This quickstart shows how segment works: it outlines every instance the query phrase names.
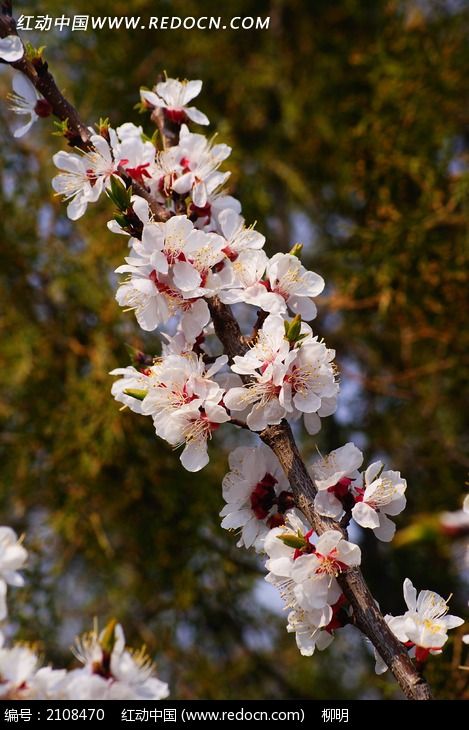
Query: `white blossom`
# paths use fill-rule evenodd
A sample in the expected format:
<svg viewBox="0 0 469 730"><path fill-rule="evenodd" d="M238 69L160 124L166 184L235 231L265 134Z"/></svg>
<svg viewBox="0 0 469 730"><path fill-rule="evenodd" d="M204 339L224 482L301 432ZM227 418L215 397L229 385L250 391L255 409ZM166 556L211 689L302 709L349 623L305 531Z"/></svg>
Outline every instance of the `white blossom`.
<svg viewBox="0 0 469 730"><path fill-rule="evenodd" d="M70 201L67 207L67 215L72 220L77 220L85 213L88 203L96 202L100 196L104 188L108 186L110 178L116 171L116 167L109 144L101 135L92 134L90 141L93 146L91 151L78 154L60 151L53 156L54 164L62 171L52 179L52 185L57 194L63 195L65 200Z"/></svg>
<svg viewBox="0 0 469 730"><path fill-rule="evenodd" d="M186 105L200 93L202 86L202 81L198 80L189 81L185 80L181 82L177 79L167 79L164 81L157 83L152 91L141 89L140 94L142 101L149 106L164 109L167 116L170 120L177 123L181 123L188 119L202 125L208 125L209 121L205 114L204 114L194 107L189 107Z"/></svg>
<svg viewBox="0 0 469 730"><path fill-rule="evenodd" d="M13 586L20 587L24 585L24 579L17 571L23 567L27 557L27 552L17 539L17 535L10 527L2 526L0 529L0 620L3 620L7 615L6 597L7 589L7 584Z"/></svg>
<svg viewBox="0 0 469 730"><path fill-rule="evenodd" d="M316 307L312 299L320 294L324 287L324 281L321 276L305 269L297 257L291 254L277 253L267 263L264 278L252 282L245 288L231 293L231 302L240 301L257 306L267 312L274 314L286 314L288 309L295 314L300 314L303 319L307 321L313 319L316 315Z"/></svg>
<svg viewBox="0 0 469 730"><path fill-rule="evenodd" d="M230 470L223 480L223 497L227 503L220 514L223 518L221 526L226 529L240 529L240 535L237 547L254 547L259 552L262 548L264 539L270 528L284 524L285 512L293 507L293 498L288 481L274 453L264 445L257 447L240 447L231 452L229 458Z"/></svg>
<svg viewBox="0 0 469 730"><path fill-rule="evenodd" d="M10 110L18 115L29 117L23 124L15 129L14 133L14 137L19 138L25 135L39 117L46 117L51 113L51 109L50 105L37 90L30 80L20 72L16 72L13 77L12 83L13 93L8 96Z"/></svg>
<svg viewBox="0 0 469 730"><path fill-rule="evenodd" d="M448 602L436 593L429 590L423 590L418 593L410 580L406 578L403 585L404 598L408 609L403 615L385 617L390 628L400 641L411 647L411 652L418 661L425 661L429 654L439 654L448 638L447 632L451 629L460 626L465 622L462 618L448 614ZM386 670L377 656L377 674Z"/></svg>
<svg viewBox="0 0 469 730"><path fill-rule="evenodd" d="M251 382L242 387L230 389L225 396L225 403L228 409L234 412L248 410L247 424L253 431L261 431L269 425L278 424L285 417L295 419L304 414L305 425L309 433L315 433L320 427L320 416L328 415L334 411L338 386L332 361L336 353L312 336L310 328L303 322L302 331L306 337L292 347L285 337L282 316L270 315L265 321L254 345L244 356L235 356L232 371L252 376Z"/></svg>
<svg viewBox="0 0 469 730"><path fill-rule="evenodd" d="M337 519L343 515L343 500L350 492L350 487L359 477L358 469L363 461L363 454L353 443L349 442L343 446L318 459L310 466L309 470L313 478L318 491L314 503L319 514Z"/></svg>
<svg viewBox="0 0 469 730"><path fill-rule="evenodd" d="M406 480L402 478L399 472L393 471L383 471L383 464L378 461L370 465L364 473L364 488L354 487L356 503L352 510L352 515L355 521L363 527L372 529L379 540L386 541L392 540L395 532L395 524L389 519L388 515L394 516L402 512L406 504L404 493L407 487Z"/></svg>

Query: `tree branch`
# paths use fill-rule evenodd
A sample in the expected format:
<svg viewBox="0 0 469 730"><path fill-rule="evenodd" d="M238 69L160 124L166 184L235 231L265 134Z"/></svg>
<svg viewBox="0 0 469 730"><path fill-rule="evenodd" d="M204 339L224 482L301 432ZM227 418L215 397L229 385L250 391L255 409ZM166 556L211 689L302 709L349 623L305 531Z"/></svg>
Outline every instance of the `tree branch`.
<svg viewBox="0 0 469 730"><path fill-rule="evenodd" d="M339 575L337 579L354 612L354 623L370 640L395 677L404 694L410 699L419 700L431 699L430 687L417 671L404 647L390 630L377 606L359 568L353 568ZM282 424L270 426L259 434L261 438L275 453L289 480L298 508L303 512L319 536L327 530L336 529L346 538L348 533L332 519L320 516L314 509L314 500L317 490L305 466L288 423L282 422ZM214 297L208 301L216 333L230 358L244 354L247 348L238 324L229 307L221 303L218 298Z"/></svg>
<svg viewBox="0 0 469 730"><path fill-rule="evenodd" d="M370 640L394 675L405 695L411 699L424 700L432 698L429 686L416 670L405 649L389 629L359 569L353 568L339 575L338 582L354 610L354 623ZM334 520L320 516L314 509L314 498L317 491L302 459L288 423L284 422L278 425L270 426L260 433L261 439L274 451L288 478L298 507L306 516L318 534L330 529L337 529L346 537L347 533ZM70 133L69 144L85 151L92 149L91 132L81 120L76 110L59 90L46 62L41 59L31 62L24 57L11 65L26 75L51 106L54 114L59 120L67 122ZM230 359L247 351L249 340L242 335L239 325L230 308L223 304L216 296L207 300L217 335ZM151 194L145 187L137 184L127 176L124 170L119 171L136 193L147 200L156 220L168 220L170 213ZM0 37L17 34L15 22L11 16L11 1L0 2ZM166 142L173 145L174 141L159 119L155 119Z"/></svg>

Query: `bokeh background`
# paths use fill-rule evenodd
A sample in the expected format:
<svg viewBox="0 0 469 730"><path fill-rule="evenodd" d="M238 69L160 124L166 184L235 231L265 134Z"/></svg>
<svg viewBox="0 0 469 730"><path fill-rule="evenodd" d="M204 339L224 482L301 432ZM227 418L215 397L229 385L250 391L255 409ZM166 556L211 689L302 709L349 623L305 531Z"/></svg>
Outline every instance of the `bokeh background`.
<svg viewBox="0 0 469 730"><path fill-rule="evenodd" d="M464 526L449 530L441 513L461 508L468 463L463 401L467 370L467 281L463 275L467 242L468 144L468 5L462 2L375 0L287 0L185 1L141 0L86 3L45 0L22 3L16 14L171 15L271 16L269 31L99 31L28 34L34 45L47 45L46 56L60 85L90 124L107 115L114 126L131 119L151 133L149 119L134 112L140 85L152 86L159 74L202 79L205 87L197 105L207 113L220 139L232 146L230 190L243 202L245 217L268 236L268 252L287 251L297 240L305 244L305 264L324 275L328 284L314 328L337 350L342 382L341 404L336 416L326 419L317 443L323 452L354 439L369 459L382 458L408 479L408 508L398 519L398 533L393 545L378 544L370 533L355 533L364 551L364 571L384 611L402 613L402 579L409 574L419 588L429 587L452 599L453 613L465 612L468 580ZM108 371L129 361L124 343L154 351L157 338L141 335L131 313L124 315L114 300L114 268L121 263L126 242L106 231L110 208L104 199L77 224L71 224L51 189L52 153L64 145L48 120L19 142L9 132L12 119L1 104L0 279L0 521L24 533L31 555L26 589L10 591L12 626L22 640L39 639L45 659L66 664L74 634L114 615L124 623L130 643L145 643L176 698L401 698L392 678L374 676L371 651L353 630L343 630L327 653L301 658L273 593L263 585L263 569L254 556L236 549L234 536L220 529L221 480L227 468L226 448L239 436L229 429L213 443L210 466L196 476L185 473L172 449L154 437L151 421L120 410L111 397ZM455 632L442 657L430 660L426 672L440 698L469 698L461 633ZM5 99L12 73L5 67L0 70L1 99ZM307 458L315 454L316 440L303 437L302 449Z"/></svg>

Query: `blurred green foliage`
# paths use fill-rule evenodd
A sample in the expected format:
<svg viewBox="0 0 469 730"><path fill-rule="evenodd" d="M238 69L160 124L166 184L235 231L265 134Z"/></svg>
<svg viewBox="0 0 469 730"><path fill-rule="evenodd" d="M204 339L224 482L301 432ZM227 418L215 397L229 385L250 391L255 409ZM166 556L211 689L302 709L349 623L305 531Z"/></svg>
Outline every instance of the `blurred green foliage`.
<svg viewBox="0 0 469 730"><path fill-rule="evenodd" d="M204 80L200 104L222 139L233 146L231 189L242 202L247 220L267 234L269 251L286 251L299 239L305 244L304 262L325 276L328 285L315 326L337 350L343 388L342 407L336 417L327 419L318 444L325 451L355 437L369 458L379 455L408 478L409 507L398 521L401 530L394 546L377 545L370 535L363 535L365 573L384 611L402 612L401 581L408 574L419 588L430 587L445 595L453 591L452 612L464 611L461 569L463 547L440 531L439 511L460 508L468 462L463 400L467 371L467 282L464 271L467 248L468 137L467 13L458 2L398 2L391 0L243 0L220 2L117 0L111 6L114 15L271 16L269 31L100 31L29 34L35 45L47 45L46 56L60 85L89 123L109 115L112 124L139 120L150 134L149 120L133 111L140 85L151 86L159 73ZM370 652L351 630L325 653L302 659L278 614L267 605L271 595L261 589L262 570L254 557L236 550L234 538L219 528L220 483L227 466L222 439L216 440L209 468L195 476L181 470L177 456L153 435L151 421L120 411L110 395L109 369L128 362L124 342L151 350L156 346L115 303L113 270L124 256L125 241L106 230L110 207L102 200L75 226L51 191L52 154L60 143L47 122L20 142L12 139L3 105L0 121L2 189L0 203L0 358L1 372L0 499L2 522L26 531L26 544L33 552L26 590L11 592L21 638L43 640L47 659L64 661L64 646L97 615L122 619L131 642L143 641L157 657L161 675L171 683L173 698L400 697L391 678L374 676ZM456 640L439 659L431 659L428 672L440 697L468 697L467 674L459 671L461 643ZM94 0L92 11L82 3L45 0L21 5L23 14L110 14L109 2ZM0 75L1 96L5 99L10 72ZM304 438L304 454L312 456L316 444Z"/></svg>

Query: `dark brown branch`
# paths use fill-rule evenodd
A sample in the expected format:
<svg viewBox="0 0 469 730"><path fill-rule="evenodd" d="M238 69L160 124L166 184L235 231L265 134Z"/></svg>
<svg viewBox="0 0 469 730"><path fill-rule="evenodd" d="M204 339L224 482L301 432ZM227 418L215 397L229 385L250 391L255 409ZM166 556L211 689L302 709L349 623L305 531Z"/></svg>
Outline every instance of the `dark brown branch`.
<svg viewBox="0 0 469 730"><path fill-rule="evenodd" d="M406 650L390 630L376 604L359 568L352 568L338 576L338 581L354 612L354 623L370 640L394 675L403 692L409 699L422 700L431 699L430 687L418 672L410 659ZM298 507L306 516L316 532L320 534L330 529L339 530L345 538L348 534L332 519L320 516L314 509L314 500L317 490L301 457L289 425L284 422L269 427L259 434L261 438L275 453L289 480ZM215 297L208 301L216 333L230 358L246 353L246 344L230 308Z"/></svg>

